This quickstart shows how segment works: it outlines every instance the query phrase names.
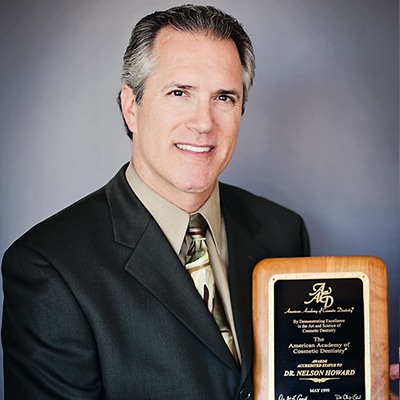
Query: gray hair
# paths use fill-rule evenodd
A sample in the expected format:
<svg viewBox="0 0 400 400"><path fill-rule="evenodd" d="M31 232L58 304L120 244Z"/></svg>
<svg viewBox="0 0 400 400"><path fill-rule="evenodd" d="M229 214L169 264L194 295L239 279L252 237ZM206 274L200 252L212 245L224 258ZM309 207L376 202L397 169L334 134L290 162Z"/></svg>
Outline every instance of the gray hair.
<svg viewBox="0 0 400 400"><path fill-rule="evenodd" d="M157 35L162 28L169 26L179 31L190 32L199 32L222 40L232 39L237 47L242 66L243 96L243 112L249 91L253 83L255 71L255 59L252 42L240 23L233 17L212 6L188 5L172 7L165 11L157 11L144 17L137 23L132 32L129 44L124 55L121 81L131 87L136 97L136 101L139 105L142 99L146 81L156 65L156 60L153 51L154 45ZM125 123L128 135L132 139L132 133ZM118 95L119 106L121 100Z"/></svg>

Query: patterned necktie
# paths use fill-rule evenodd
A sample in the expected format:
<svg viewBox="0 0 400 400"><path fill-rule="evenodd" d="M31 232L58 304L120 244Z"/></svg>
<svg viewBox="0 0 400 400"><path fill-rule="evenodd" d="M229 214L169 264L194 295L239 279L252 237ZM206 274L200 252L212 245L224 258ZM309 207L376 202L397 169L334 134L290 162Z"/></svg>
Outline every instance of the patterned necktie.
<svg viewBox="0 0 400 400"><path fill-rule="evenodd" d="M197 213L190 216L188 233L192 239L186 258L186 263L185 267L193 279L195 286L215 320L225 341L234 357L237 359L236 350L232 334L215 284L214 275L211 267L208 250L206 242L206 237L207 223L201 215Z"/></svg>

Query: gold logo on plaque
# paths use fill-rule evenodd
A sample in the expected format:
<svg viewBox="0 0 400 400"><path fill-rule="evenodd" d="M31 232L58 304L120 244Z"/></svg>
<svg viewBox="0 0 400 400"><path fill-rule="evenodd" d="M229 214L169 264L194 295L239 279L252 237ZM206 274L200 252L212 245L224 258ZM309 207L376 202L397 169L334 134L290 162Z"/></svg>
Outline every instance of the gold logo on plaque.
<svg viewBox="0 0 400 400"><path fill-rule="evenodd" d="M312 298L308 301L304 301L304 304L309 304L313 302L317 303L318 304L324 304L324 308L328 308L331 307L334 302L334 297L330 295L332 292L332 288L325 289L326 285L326 282L320 282L313 285L313 292L309 293L309 294Z"/></svg>

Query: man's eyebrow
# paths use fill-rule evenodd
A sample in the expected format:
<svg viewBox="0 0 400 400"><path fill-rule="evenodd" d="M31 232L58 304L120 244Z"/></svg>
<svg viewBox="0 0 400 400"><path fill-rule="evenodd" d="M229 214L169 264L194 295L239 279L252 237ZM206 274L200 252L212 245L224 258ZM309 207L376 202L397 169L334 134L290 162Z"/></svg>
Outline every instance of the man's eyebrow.
<svg viewBox="0 0 400 400"><path fill-rule="evenodd" d="M163 87L163 90L174 88L185 90L191 90L196 89L196 87L192 85L187 84L183 84L174 82L171 82L167 84Z"/></svg>
<svg viewBox="0 0 400 400"><path fill-rule="evenodd" d="M170 82L163 87L163 90L167 90L173 88L184 90L193 90L197 89L197 87L192 85L179 83L175 82ZM220 88L222 89L218 89L215 93L215 95L229 95L234 96L238 99L242 98L241 97L241 93L238 90L234 89L226 89Z"/></svg>

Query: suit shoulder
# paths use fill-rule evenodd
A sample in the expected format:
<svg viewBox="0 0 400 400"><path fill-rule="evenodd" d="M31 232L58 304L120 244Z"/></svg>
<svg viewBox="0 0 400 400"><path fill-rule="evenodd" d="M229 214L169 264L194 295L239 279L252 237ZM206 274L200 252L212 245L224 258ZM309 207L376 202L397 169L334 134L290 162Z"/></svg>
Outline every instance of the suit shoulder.
<svg viewBox="0 0 400 400"><path fill-rule="evenodd" d="M24 243L39 241L43 242L48 241L58 241L69 238L70 240L84 238L89 239L91 235L98 236L96 233L100 233L106 229L110 231L111 222L110 218L109 195L110 191L115 191L119 197L119 192L123 194L128 191L127 187L128 185L125 179L125 170L128 164L125 164L111 180L107 184L77 201L60 211L34 226L19 238L16 242Z"/></svg>
<svg viewBox="0 0 400 400"><path fill-rule="evenodd" d="M267 251L268 257L287 257L308 256L310 253L309 241L307 231L302 217L297 213L268 199L258 196L247 191L230 185L220 184L220 194L222 207L226 213L232 216L244 227L249 230L251 236L261 244Z"/></svg>
<svg viewBox="0 0 400 400"><path fill-rule="evenodd" d="M83 231L100 219L96 217L100 214L104 215L107 208L107 200L105 194L105 187L104 187L82 198L70 205L31 227L27 232L17 239L11 247L18 244L32 245L33 246L37 243L44 242L50 242L57 237L59 241L63 237L67 237L69 233Z"/></svg>
<svg viewBox="0 0 400 400"><path fill-rule="evenodd" d="M299 214L292 210L275 202L241 188L227 184L221 183L220 186L221 197L222 201L233 205L238 211L245 210L260 217L261 217L265 214L293 218L297 219L297 218L301 219Z"/></svg>

